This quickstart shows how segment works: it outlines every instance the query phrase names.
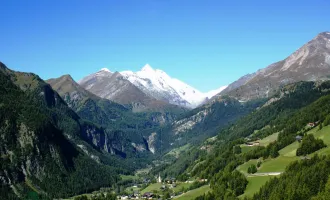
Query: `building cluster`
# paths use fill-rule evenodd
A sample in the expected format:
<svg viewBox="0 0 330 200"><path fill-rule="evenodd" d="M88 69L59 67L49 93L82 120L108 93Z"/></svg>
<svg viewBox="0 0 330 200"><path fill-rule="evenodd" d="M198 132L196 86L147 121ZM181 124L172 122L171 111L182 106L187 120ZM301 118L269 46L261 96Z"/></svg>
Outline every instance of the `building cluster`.
<svg viewBox="0 0 330 200"><path fill-rule="evenodd" d="M142 194L138 191L134 191L132 194L126 195L121 195L117 196L117 199L125 200L130 199L162 199L163 195L157 194L149 191ZM177 182L175 178L171 177L172 178L167 178L163 180L159 173L158 177L156 177L157 182L162 184L159 189L160 192L171 191L167 189L172 189L172 190L177 187ZM176 194L174 193L170 194L170 198L174 198L175 196L183 194L181 193L183 192L179 192ZM143 183L149 184L151 183L150 179L145 179L144 178ZM134 185L133 188L135 187Z"/></svg>

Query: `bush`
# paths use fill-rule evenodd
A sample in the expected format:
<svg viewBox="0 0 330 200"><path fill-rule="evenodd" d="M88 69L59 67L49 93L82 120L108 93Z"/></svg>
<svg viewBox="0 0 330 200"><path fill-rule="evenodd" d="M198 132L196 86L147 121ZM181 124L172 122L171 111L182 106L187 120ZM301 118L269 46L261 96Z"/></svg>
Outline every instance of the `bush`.
<svg viewBox="0 0 330 200"><path fill-rule="evenodd" d="M86 195L82 195L82 196L75 197L74 200L88 200L88 197Z"/></svg>
<svg viewBox="0 0 330 200"><path fill-rule="evenodd" d="M302 141L301 145L297 150L296 154L297 156L306 155L314 152L325 147L327 147L326 146L323 141L324 140L319 139L315 139L313 135L311 134L305 135Z"/></svg>
<svg viewBox="0 0 330 200"><path fill-rule="evenodd" d="M257 164L257 168L259 168L261 166L262 162L259 160Z"/></svg>
<svg viewBox="0 0 330 200"><path fill-rule="evenodd" d="M243 151L241 151L241 147L238 145L237 145L233 147L233 150L234 154L239 154Z"/></svg>
<svg viewBox="0 0 330 200"><path fill-rule="evenodd" d="M253 174L257 172L257 168L253 163L248 169L248 173L251 174Z"/></svg>

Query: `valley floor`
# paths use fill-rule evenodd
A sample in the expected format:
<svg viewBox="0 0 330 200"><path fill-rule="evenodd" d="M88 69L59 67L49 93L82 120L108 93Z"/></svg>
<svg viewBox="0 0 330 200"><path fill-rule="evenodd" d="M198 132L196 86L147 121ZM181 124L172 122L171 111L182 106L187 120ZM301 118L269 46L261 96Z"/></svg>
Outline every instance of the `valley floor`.
<svg viewBox="0 0 330 200"><path fill-rule="evenodd" d="M285 170L288 165L293 162L302 159L302 157L296 156L296 151L299 146L299 142L295 142L278 151L280 155L276 158L270 158L263 160L261 165L254 174L248 174L247 171L252 164L257 165L258 159L252 159L237 167L237 170L244 174L247 178L248 184L245 191L243 195L239 196L241 199L245 197L251 197L268 181L274 177L280 176ZM162 194L161 188L164 184L165 186L171 189L167 190L172 194L174 193L178 196L173 197L173 199L182 200L190 200L207 193L211 190L209 185L205 185L195 189L189 190L189 187L194 183L190 182L177 182L175 187L171 187L170 188L171 184L158 183L150 183L147 187L143 188L133 187L129 187L125 189L129 194L134 191L138 191L141 195L145 193L150 192L157 194ZM311 157L315 154L324 155L330 154L330 134L330 126L327 126L320 130L317 126L306 134L313 134L317 138L321 138L328 147L322 149L307 156L307 158ZM266 146L277 139L278 132L259 141L261 146ZM251 146L241 145L242 153L247 152L257 147L255 146ZM137 180L140 178L137 176L129 176L121 175L122 180ZM91 194L87 194L87 196L91 196Z"/></svg>

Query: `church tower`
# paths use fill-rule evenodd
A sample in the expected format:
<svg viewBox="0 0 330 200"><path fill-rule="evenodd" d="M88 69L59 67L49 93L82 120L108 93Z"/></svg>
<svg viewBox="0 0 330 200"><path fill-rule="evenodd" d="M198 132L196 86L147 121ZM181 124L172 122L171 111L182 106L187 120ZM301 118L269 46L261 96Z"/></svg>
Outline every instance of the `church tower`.
<svg viewBox="0 0 330 200"><path fill-rule="evenodd" d="M158 183L162 183L162 178L161 180L160 172L158 178Z"/></svg>

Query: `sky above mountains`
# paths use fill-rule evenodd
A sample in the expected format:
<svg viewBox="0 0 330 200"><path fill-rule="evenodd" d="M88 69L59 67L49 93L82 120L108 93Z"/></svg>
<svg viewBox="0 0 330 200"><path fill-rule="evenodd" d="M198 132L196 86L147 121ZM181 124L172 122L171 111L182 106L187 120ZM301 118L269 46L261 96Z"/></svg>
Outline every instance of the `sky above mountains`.
<svg viewBox="0 0 330 200"><path fill-rule="evenodd" d="M251 73L272 63L284 59L304 44L321 32L330 30L330 4L329 0L258 1L254 0L216 1L207 0L203 1L174 0L160 1L155 0L99 1L76 0L68 1L61 0L55 1L26 1L13 0L0 2L0 22L1 26L0 41L2 45L0 52L0 59L9 67L16 70L36 73L45 79L71 74L75 81L104 67L108 68L112 71L122 71L126 70L139 71L147 62L154 68L161 69L171 76L181 80L204 92L226 85L234 81L244 74Z"/></svg>

